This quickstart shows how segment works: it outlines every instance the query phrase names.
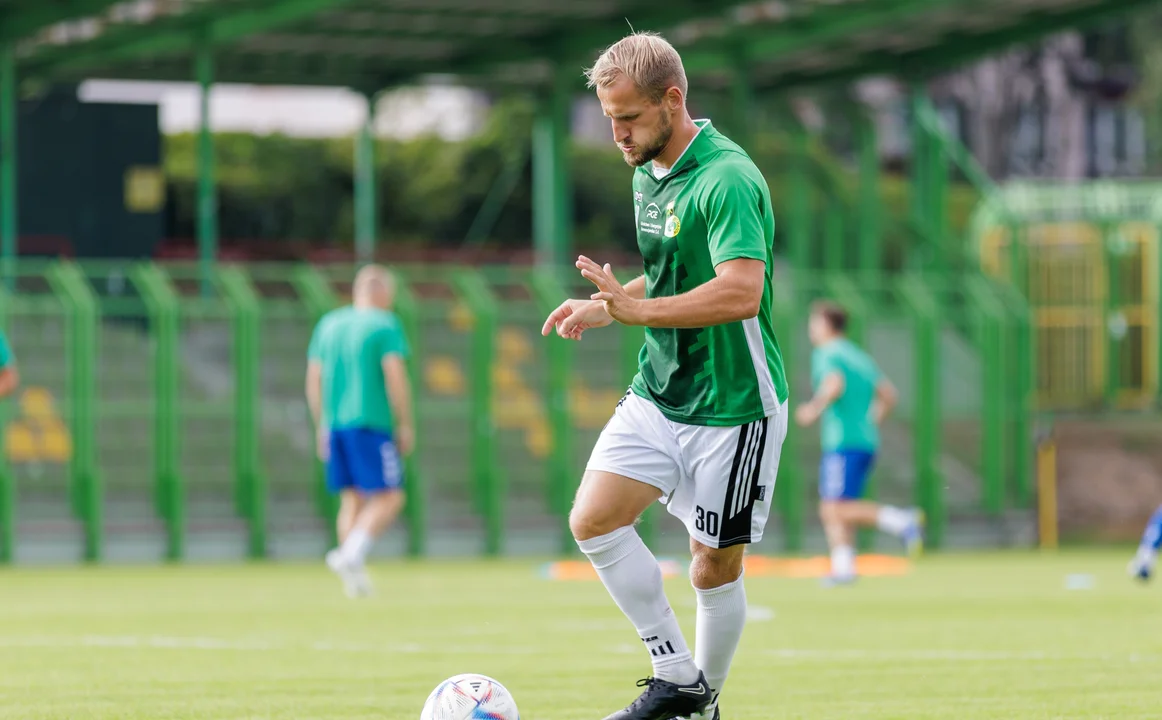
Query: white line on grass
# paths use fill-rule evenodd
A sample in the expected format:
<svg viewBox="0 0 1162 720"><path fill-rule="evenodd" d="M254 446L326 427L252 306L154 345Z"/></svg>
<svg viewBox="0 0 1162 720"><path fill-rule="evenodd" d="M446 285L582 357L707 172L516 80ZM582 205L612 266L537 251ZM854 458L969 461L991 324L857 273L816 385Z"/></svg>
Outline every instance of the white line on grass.
<svg viewBox="0 0 1162 720"><path fill-rule="evenodd" d="M1136 654L1125 655L1045 652L1041 651L922 650L852 650L766 649L763 654L784 659L829 661L844 660L909 661L981 662L992 661L1088 661L1158 662L1162 657Z"/></svg>
<svg viewBox="0 0 1162 720"><path fill-rule="evenodd" d="M398 644L348 643L323 641L311 643L288 643L257 641L235 641L216 638L156 636L103 636L88 635L80 637L0 637L0 648L138 648L262 652L303 650L321 652L389 654L525 655L545 655L550 649L503 645L472 646L466 645L442 645L430 647L412 643Z"/></svg>
<svg viewBox="0 0 1162 720"><path fill-rule="evenodd" d="M512 646L499 643L492 645L447 645L427 646L415 643L389 644L330 642L295 643L266 641L240 641L203 637L85 635L80 637L48 636L0 637L0 648L36 648L59 649L92 648L150 648L154 649L255 652L294 651L375 654L453 655L544 655L553 653L552 645L541 647ZM1058 662L1062 661L1152 663L1162 662L1162 656L1136 653L1127 655L1026 651L938 650L890 650L771 648L761 651L765 655L783 660L828 662L850 660L912 662ZM620 644L609 649L616 654L637 654L643 651L639 644Z"/></svg>

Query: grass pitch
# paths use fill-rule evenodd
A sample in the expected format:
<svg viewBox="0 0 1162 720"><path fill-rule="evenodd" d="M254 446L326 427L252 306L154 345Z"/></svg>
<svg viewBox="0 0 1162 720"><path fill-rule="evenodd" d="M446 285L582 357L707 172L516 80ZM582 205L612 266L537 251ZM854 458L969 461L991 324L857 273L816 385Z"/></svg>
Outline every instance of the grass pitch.
<svg viewBox="0 0 1162 720"><path fill-rule="evenodd" d="M481 672L503 681L516 696L525 720L598 720L636 696L635 681L649 673L648 659L632 629L597 582L555 582L539 578L535 561L384 563L372 567L378 597L350 602L322 564L6 570L0 573L0 716L10 720L415 719L431 687L456 672ZM1162 588L1133 584L1122 572L1129 553L1064 552L936 556L923 559L909 576L866 579L855 587L825 590L811 580L752 578L747 583L752 616L722 700L723 720L828 719L1157 718L1162 651ZM666 583L691 643L693 639L693 592L684 578Z"/></svg>

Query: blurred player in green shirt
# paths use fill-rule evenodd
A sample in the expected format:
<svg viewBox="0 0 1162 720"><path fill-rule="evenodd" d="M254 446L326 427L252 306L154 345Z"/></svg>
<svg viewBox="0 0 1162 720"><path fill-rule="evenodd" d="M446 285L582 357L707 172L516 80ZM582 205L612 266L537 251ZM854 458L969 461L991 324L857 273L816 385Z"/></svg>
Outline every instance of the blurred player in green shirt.
<svg viewBox="0 0 1162 720"><path fill-rule="evenodd" d="M822 301L813 307L809 319L809 337L815 347L812 358L812 380L815 396L796 410L796 421L804 427L820 420L822 452L819 483L820 515L831 550L831 573L828 584L843 584L855 580L854 531L860 527L876 527L903 540L911 553L916 554L922 547L922 514L917 510L907 510L863 500L866 484L880 446L880 424L898 401L895 389L867 353L846 337L847 314L840 305Z"/></svg>
<svg viewBox="0 0 1162 720"><path fill-rule="evenodd" d="M19 387L19 375L17 369L15 357L5 334L0 329L0 399L12 394Z"/></svg>
<svg viewBox="0 0 1162 720"><path fill-rule="evenodd" d="M406 363L408 347L397 317L390 311L395 286L389 272L378 266L367 266L359 272L353 285L353 304L330 312L319 321L309 343L306 394L317 432L319 458L325 463L327 488L341 497L336 529L341 545L327 554L327 565L342 578L349 596L367 595L371 589L364 562L375 538L385 532L404 506L403 461L414 447L414 427L411 409L411 392Z"/></svg>

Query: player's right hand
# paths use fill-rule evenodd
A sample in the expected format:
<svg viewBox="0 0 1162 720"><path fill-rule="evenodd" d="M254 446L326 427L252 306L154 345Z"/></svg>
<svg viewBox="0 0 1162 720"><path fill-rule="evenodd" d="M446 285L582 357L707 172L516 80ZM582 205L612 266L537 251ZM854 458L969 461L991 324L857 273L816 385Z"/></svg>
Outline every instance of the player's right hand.
<svg viewBox="0 0 1162 720"><path fill-rule="evenodd" d="M329 457L330 436L328 431L324 428L320 427L316 433L316 438L317 444L316 449L318 459L324 463L328 461Z"/></svg>
<svg viewBox="0 0 1162 720"><path fill-rule="evenodd" d="M613 320L606 310L604 302L600 301L576 299L568 299L555 309L547 318L542 329L542 335L547 337L554 328L560 337L573 340L580 340L582 333L587 329L608 326Z"/></svg>
<svg viewBox="0 0 1162 720"><path fill-rule="evenodd" d="M395 437L398 451L405 458L411 455L415 446L415 436L413 428L409 426L404 426L396 429Z"/></svg>

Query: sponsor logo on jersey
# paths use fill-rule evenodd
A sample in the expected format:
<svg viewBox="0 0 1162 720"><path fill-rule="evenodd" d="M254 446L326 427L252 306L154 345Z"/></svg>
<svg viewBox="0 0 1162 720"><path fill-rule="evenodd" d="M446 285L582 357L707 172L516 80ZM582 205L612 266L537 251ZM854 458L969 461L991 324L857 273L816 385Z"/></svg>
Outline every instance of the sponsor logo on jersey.
<svg viewBox="0 0 1162 720"><path fill-rule="evenodd" d="M666 208L666 216L664 230L665 237L672 238L679 234L681 227L681 221L675 213L675 202L671 201Z"/></svg>
<svg viewBox="0 0 1162 720"><path fill-rule="evenodd" d="M663 233L663 226L661 223L661 209L656 203L650 203L645 208L644 212L640 214L639 223L640 231L647 234L660 235Z"/></svg>

